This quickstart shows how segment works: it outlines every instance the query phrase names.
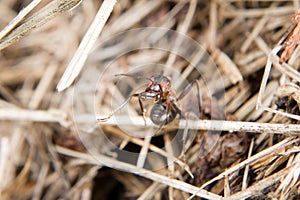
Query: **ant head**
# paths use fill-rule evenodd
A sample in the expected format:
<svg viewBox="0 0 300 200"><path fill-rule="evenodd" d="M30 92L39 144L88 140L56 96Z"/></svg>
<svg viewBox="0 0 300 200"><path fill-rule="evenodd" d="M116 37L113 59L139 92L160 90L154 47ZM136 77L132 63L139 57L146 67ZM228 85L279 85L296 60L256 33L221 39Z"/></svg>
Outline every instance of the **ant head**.
<svg viewBox="0 0 300 200"><path fill-rule="evenodd" d="M169 86L171 83L170 79L165 76L164 76L161 74L157 75L155 75L151 77L153 83L156 84L167 86Z"/></svg>

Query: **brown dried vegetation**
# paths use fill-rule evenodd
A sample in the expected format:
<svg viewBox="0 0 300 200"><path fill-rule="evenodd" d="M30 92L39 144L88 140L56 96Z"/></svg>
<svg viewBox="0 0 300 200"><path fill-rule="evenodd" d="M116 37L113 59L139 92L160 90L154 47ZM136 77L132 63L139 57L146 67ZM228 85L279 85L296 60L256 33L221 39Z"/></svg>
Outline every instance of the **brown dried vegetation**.
<svg viewBox="0 0 300 200"><path fill-rule="evenodd" d="M192 198L215 199L300 199L300 137L299 119L300 110L299 37L299 1L202 0L168 1L154 0L150 1L126 0L115 1L67 0L40 1L0 0L0 7L0 37L0 189L0 199L185 199ZM174 149L160 149L163 144L167 144L174 138L178 128L184 129L184 125L173 122L149 139L126 134L113 123L105 123L101 125L103 131L119 148L138 153L130 164L116 159L116 153L107 148L97 159L86 150L78 133L73 117L74 108L72 104L73 92L71 84L89 67L82 68L86 55L90 55L94 40L85 40L87 31L97 15L98 21L88 35L97 38L100 32L100 39L129 29L152 26L168 28L185 34L197 41L209 53L221 75L224 85L224 94L217 88L212 97L203 89L200 118L196 124L195 138L189 147L176 154ZM186 60L159 52L141 52L137 51L121 57L107 74L111 75L129 72L128 66L134 63L157 62L183 73L188 81L197 80L204 85L199 74L190 69ZM135 34L124 41L117 41L96 51L90 60L104 66L108 58L116 56L123 45L128 46L133 42L144 43ZM86 93L82 98L98 98L101 114L109 113L108 101L111 97L111 82L107 81L101 90L94 94L94 87L90 90L83 87ZM98 135L95 127L84 127L95 143L106 145ZM175 162L154 172L145 168L146 163L158 167L169 159ZM143 118L138 114L133 128L145 128ZM223 125L208 131L205 125L220 120ZM82 110L94 109L94 105L79 104L77 109ZM162 157L147 157L147 152L154 152ZM174 48L185 48L181 44L174 41ZM255 109L258 98L263 109ZM9 27L5 28L19 12L19 18L15 19ZM133 112L140 108L131 103ZM262 77L269 81L261 84ZM189 105L195 105L191 98ZM208 73L212 70L206 65Z"/></svg>

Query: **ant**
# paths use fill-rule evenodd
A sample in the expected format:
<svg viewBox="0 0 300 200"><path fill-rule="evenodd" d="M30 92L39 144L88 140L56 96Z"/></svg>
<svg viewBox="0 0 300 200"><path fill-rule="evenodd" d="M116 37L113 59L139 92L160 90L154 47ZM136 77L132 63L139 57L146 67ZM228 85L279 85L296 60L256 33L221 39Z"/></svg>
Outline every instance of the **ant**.
<svg viewBox="0 0 300 200"><path fill-rule="evenodd" d="M191 82L186 86L178 97L176 95L172 87L171 80L162 74L158 75L154 75L150 78L128 74L117 74L116 77L125 76L140 79L145 79L150 81L144 91L140 93L134 93L118 107L113 111L106 117L97 120L103 121L107 120L120 110L130 101L132 97L137 97L139 102L140 107L143 114L143 118L146 124L145 116L146 112L143 106L142 100L154 100L154 104L151 110L150 114L150 118L153 123L160 126L160 129L164 125L169 123L173 121L178 114L181 118L185 118L185 116L178 104L178 101L184 97L192 88L194 84L196 84L198 93L197 95L199 106L199 110L201 104L200 91L200 87L198 82L196 79Z"/></svg>

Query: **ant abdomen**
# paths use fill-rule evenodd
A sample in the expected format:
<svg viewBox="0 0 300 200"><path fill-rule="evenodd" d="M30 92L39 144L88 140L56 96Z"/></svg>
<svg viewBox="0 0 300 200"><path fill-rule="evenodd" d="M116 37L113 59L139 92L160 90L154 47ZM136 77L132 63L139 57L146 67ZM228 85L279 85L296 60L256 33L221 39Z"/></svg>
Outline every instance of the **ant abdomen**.
<svg viewBox="0 0 300 200"><path fill-rule="evenodd" d="M150 118L153 123L157 125L167 124L168 123L172 122L175 118L177 114L174 110L171 109L167 114L166 110L166 106L165 105L156 103L152 108L150 114Z"/></svg>

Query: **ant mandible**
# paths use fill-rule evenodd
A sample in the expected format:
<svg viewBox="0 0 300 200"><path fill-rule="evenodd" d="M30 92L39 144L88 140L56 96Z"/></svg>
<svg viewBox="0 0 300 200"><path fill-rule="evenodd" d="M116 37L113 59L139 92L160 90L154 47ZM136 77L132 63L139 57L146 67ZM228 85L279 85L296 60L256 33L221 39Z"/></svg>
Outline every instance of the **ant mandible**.
<svg viewBox="0 0 300 200"><path fill-rule="evenodd" d="M140 107L143 114L143 118L146 124L145 116L146 112L143 106L142 100L154 100L154 104L151 110L150 114L150 118L153 123L160 126L160 127L173 121L178 114L181 118L185 118L184 114L178 105L178 101L184 97L192 88L195 83L197 87L197 97L199 108L200 109L201 102L200 89L199 83L196 79L191 82L186 86L178 97L176 96L171 84L171 80L165 76L161 75L155 75L150 78L128 74L117 74L116 77L122 76L126 76L139 79L145 79L150 81L144 91L140 93L134 93L118 107L113 111L107 117L98 119L98 120L103 121L107 120L120 110L130 101L132 97L137 97L139 102Z"/></svg>

